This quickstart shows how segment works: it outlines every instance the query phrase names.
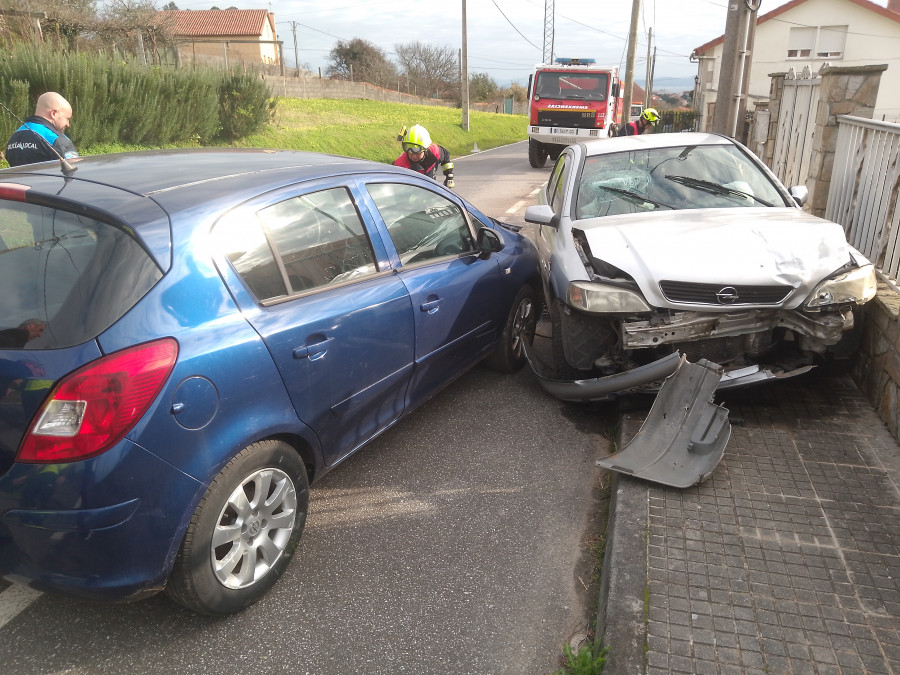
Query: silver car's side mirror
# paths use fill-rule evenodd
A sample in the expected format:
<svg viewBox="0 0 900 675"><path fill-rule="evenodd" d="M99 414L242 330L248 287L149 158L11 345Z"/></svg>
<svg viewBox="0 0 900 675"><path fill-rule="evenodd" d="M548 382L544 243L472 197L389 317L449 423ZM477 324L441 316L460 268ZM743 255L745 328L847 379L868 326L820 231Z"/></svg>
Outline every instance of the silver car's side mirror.
<svg viewBox="0 0 900 675"><path fill-rule="evenodd" d="M793 198L797 205L802 207L806 202L808 198L809 192L805 185L797 185L799 186L794 186L789 189L789 193Z"/></svg>
<svg viewBox="0 0 900 675"><path fill-rule="evenodd" d="M550 206L545 204L528 206L524 217L526 222L537 224L548 225L556 227L559 221L554 219L555 214Z"/></svg>

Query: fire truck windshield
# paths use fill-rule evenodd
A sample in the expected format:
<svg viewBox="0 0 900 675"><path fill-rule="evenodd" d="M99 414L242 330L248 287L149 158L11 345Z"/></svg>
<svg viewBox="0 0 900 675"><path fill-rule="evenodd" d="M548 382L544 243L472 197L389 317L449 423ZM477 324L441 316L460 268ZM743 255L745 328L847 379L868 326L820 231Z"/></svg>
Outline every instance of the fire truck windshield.
<svg viewBox="0 0 900 675"><path fill-rule="evenodd" d="M537 97L564 100L574 99L583 100L602 101L606 99L608 88L608 75L604 73L579 73L546 71L538 73L537 84L535 90Z"/></svg>

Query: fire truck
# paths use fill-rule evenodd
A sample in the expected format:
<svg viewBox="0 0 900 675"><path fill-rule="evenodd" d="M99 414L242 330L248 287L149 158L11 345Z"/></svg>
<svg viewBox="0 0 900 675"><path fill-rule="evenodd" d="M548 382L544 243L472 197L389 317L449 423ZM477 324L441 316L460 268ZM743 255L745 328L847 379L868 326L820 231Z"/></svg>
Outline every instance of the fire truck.
<svg viewBox="0 0 900 675"><path fill-rule="evenodd" d="M530 104L527 134L529 138L529 160L532 168L544 167L548 156L555 160L566 146L577 142L612 136L622 122L622 85L619 79L617 67L598 67L593 59L573 58L557 58L555 65L539 64L529 79L528 90Z"/></svg>

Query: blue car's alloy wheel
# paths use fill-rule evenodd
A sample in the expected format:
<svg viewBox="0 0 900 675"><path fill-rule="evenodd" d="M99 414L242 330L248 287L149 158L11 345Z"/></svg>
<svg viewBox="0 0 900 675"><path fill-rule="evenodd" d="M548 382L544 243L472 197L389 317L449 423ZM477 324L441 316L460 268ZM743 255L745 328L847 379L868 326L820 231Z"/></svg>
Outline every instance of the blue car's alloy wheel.
<svg viewBox="0 0 900 675"><path fill-rule="evenodd" d="M518 292L504 326L501 337L495 349L484 362L489 368L502 372L512 373L517 371L527 362L523 346L523 341L531 342L534 336L539 308L536 292L531 286L526 284Z"/></svg>
<svg viewBox="0 0 900 675"><path fill-rule="evenodd" d="M196 511L186 532L166 589L171 598L192 610L206 614L229 614L240 610L256 601L277 581L293 555L305 524L309 497L307 472L295 449L282 441L263 441L249 446L232 460L213 481Z"/></svg>
<svg viewBox="0 0 900 675"><path fill-rule="evenodd" d="M252 585L271 571L281 557L290 539L296 518L297 494L288 474L278 469L263 469L246 478L232 493L220 515L213 536L211 554L216 577L224 586L234 589L245 588Z"/></svg>

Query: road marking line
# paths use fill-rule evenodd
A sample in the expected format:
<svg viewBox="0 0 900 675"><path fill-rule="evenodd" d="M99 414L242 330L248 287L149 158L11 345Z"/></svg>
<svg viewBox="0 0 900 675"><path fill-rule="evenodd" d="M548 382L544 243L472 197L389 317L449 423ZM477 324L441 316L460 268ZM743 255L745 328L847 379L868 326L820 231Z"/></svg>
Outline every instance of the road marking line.
<svg viewBox="0 0 900 675"><path fill-rule="evenodd" d="M42 593L28 587L16 584L14 584L1 593L0 591L0 628L10 621L39 597L43 594Z"/></svg>
<svg viewBox="0 0 900 675"><path fill-rule="evenodd" d="M505 214L515 214L518 210L520 208L525 204L525 200L521 200L516 202L513 206L506 210Z"/></svg>

